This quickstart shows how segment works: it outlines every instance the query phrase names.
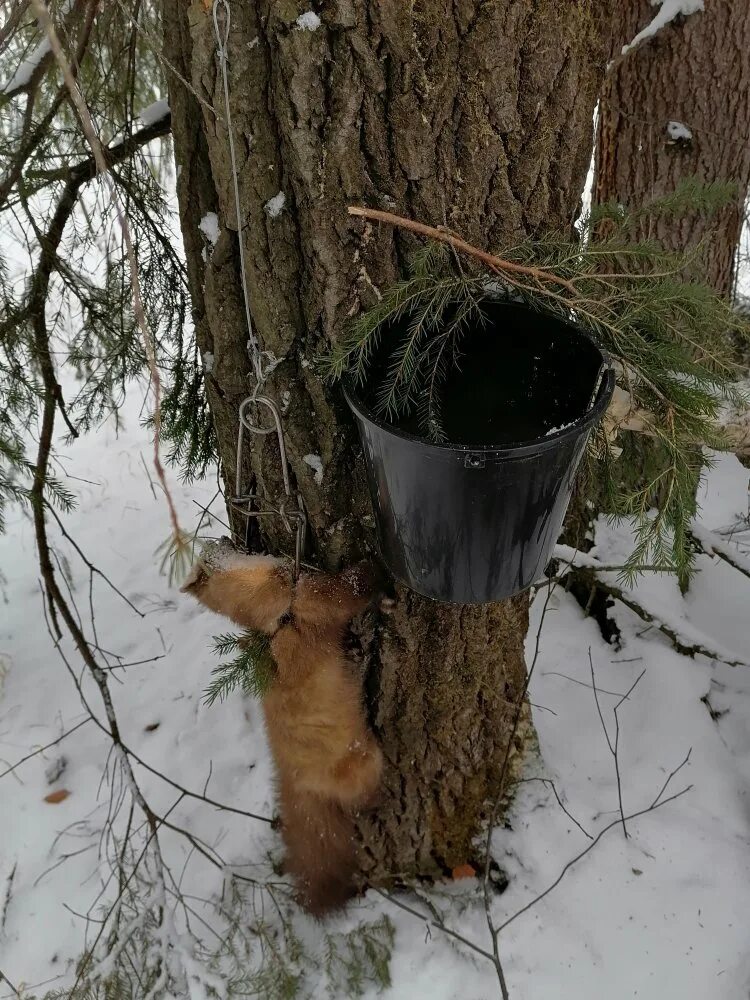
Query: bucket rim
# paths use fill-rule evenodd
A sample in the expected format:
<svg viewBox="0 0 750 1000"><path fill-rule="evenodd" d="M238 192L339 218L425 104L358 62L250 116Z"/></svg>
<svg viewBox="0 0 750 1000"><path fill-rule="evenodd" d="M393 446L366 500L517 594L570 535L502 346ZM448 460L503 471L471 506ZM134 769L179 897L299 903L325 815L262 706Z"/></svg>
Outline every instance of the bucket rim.
<svg viewBox="0 0 750 1000"><path fill-rule="evenodd" d="M609 353L585 330L570 321L554 316L556 320L571 330L575 336L586 339L599 352L601 359L601 377L594 404L577 419L556 431L540 437L505 443L501 445L469 444L450 442L432 442L421 436L396 427L375 413L363 402L358 393L356 384L351 376L345 377L342 384L343 392L349 406L356 416L377 427L388 435L440 453L470 453L504 455L512 453L516 458L545 451L570 438L577 438L601 417L609 404L615 388L615 373Z"/></svg>

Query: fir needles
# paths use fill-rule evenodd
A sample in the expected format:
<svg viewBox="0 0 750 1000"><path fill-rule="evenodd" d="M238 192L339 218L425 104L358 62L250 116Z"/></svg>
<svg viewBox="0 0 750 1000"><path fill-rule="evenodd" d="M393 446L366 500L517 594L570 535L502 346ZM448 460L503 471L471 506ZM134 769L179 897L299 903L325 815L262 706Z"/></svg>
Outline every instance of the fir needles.
<svg viewBox="0 0 750 1000"><path fill-rule="evenodd" d="M275 670L275 664L270 649L270 637L258 631L247 630L240 634L224 634L214 637L214 652L221 657L233 653L237 654L230 661L221 663L212 670L212 679L204 694L205 705L211 706L217 699L222 701L237 688L241 688L244 694L261 697L266 693L272 681Z"/></svg>

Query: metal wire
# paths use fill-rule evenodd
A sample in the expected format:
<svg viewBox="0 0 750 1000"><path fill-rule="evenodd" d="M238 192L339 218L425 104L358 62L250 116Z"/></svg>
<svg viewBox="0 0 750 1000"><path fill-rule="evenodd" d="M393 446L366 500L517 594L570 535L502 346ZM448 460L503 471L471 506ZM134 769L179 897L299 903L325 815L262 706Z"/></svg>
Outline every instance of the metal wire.
<svg viewBox="0 0 750 1000"><path fill-rule="evenodd" d="M282 421L277 408L271 399L265 396L250 396L243 401L239 409L240 430L238 436L238 460L241 456L239 449L242 442L242 434L243 428L260 435L265 435L276 430L279 446L285 496L290 497L291 491ZM246 412L249 407L256 404L265 405L271 412L275 426L268 428L261 428L253 425L247 420ZM241 489L239 480L240 470L237 469L236 489L238 496Z"/></svg>
<svg viewBox="0 0 750 1000"><path fill-rule="evenodd" d="M212 14L222 79L239 248L242 292L248 336L248 347L256 382L253 393L240 404L236 459L235 496L229 502L244 513L247 518L273 514L280 517L286 529L295 535L294 581L299 575L306 534L306 521L301 494L296 497L297 509L287 509L292 498L291 486L282 418L276 405L268 396L259 394L266 376L263 366L263 354L252 324L246 269L238 175L230 105L228 74L228 44L231 21L231 12L228 0L214 0ZM242 475L245 431L262 436L275 432L277 436L283 480L285 500L276 507L258 494L242 494ZM248 417L251 406L265 406L271 413L273 423L269 428L254 423ZM251 504L258 502L262 509L252 510ZM220 22L220 12L223 17L223 28Z"/></svg>
<svg viewBox="0 0 750 1000"><path fill-rule="evenodd" d="M227 45L231 23L231 13L228 0L215 0L212 11L216 39L222 77L228 139L234 195L242 288L248 336L248 345L258 386L264 379L260 346L254 331L250 309L247 281L238 176L230 103L227 63L228 59ZM223 31L219 23L219 14L221 10L224 16L224 26Z"/></svg>

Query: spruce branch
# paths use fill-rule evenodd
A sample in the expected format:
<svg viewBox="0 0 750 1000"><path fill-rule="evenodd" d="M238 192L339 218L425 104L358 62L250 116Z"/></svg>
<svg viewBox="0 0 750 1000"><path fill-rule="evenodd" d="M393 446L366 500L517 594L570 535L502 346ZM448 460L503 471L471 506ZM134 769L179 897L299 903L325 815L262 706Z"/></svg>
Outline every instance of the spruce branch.
<svg viewBox="0 0 750 1000"><path fill-rule="evenodd" d="M140 283L137 257L128 218L121 205L116 186L109 173L109 169L100 138L62 46L44 0L30 0L32 8L49 41L50 47L58 63L82 129L89 145L98 171L102 174L109 187L129 263L129 272L135 316L141 332L151 375L151 381L154 397L154 438L153 463L166 500L175 543L179 546L184 536L162 464L160 453L161 408L162 384L156 357L156 346L149 328Z"/></svg>
<svg viewBox="0 0 750 1000"><path fill-rule="evenodd" d="M233 653L237 654L228 662L220 664L212 670L212 680L204 693L204 703L209 706L217 700L223 701L233 691L239 688L247 695L261 697L266 693L273 679L275 671L275 664L270 649L270 637L259 631L246 630L241 634L224 634L214 637L214 652L221 657Z"/></svg>
<svg viewBox="0 0 750 1000"><path fill-rule="evenodd" d="M385 223L446 244L454 249L477 259L497 274L504 275L522 275L537 280L543 280L563 287L573 293L574 289L566 279L549 271L545 271L537 267L522 265L516 262L504 259L475 247L453 233L386 212L357 206L348 206L348 215Z"/></svg>

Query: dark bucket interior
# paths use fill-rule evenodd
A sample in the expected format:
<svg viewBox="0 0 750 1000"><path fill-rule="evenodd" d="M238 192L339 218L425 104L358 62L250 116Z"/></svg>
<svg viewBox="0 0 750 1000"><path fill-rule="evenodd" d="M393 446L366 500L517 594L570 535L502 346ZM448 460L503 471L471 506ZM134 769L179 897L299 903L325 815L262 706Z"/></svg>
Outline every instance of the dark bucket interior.
<svg viewBox="0 0 750 1000"><path fill-rule="evenodd" d="M602 368L602 354L593 341L560 318L516 304L487 300L483 307L486 323L466 331L461 338L457 365L450 365L441 393L441 419L447 439L453 444L500 447L542 438L578 420L589 410ZM405 332L407 323L384 330L381 348L371 370L367 385L356 393L368 409L377 414L377 397L388 367L388 357ZM389 422L395 429L423 437L416 412Z"/></svg>

